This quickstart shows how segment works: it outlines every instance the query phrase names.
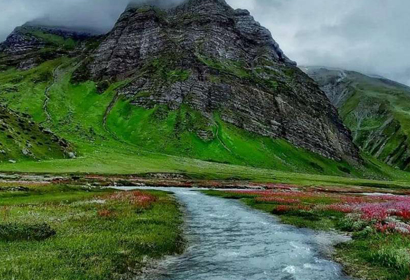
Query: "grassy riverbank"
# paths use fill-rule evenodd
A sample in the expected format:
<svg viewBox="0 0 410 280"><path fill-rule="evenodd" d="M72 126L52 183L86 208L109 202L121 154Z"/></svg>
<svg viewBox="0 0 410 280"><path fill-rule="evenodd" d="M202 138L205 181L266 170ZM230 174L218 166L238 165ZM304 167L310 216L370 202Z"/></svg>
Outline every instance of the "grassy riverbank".
<svg viewBox="0 0 410 280"><path fill-rule="evenodd" d="M182 244L180 227L182 219L178 206L173 197L166 193L157 191L131 192L121 192L97 188L86 189L72 186L34 185L24 187L0 186L0 279L38 280L43 279L85 279L89 280L106 279L128 279L142 268L148 259L153 259L182 251Z"/></svg>
<svg viewBox="0 0 410 280"><path fill-rule="evenodd" d="M349 188L300 188L284 186L280 186L272 190L262 191L205 191L206 194L231 199L239 199L251 207L277 215L285 223L318 230L336 230L349 233L353 238L351 242L337 245L334 258L344 264L346 270L349 274L363 279L376 280L407 280L410 276L410 197L395 195L382 196L376 193L369 195L369 189Z"/></svg>
<svg viewBox="0 0 410 280"><path fill-rule="evenodd" d="M205 161L195 159L141 151L137 151L127 145L119 143L101 143L100 147L83 144L83 154L75 159L58 159L39 161L23 161L15 163L0 163L0 172L15 173L48 174L75 174L79 176L89 174L98 174L104 176L130 175L144 177L148 174L160 173L165 174L173 174L177 177L183 176L189 179L208 180L225 180L264 183L284 183L310 186L315 185L355 185L391 188L398 188L410 186L410 173L395 170L382 163L375 161L371 164L384 171L379 176L357 177L352 175L344 176L302 173L252 167L253 166L235 165Z"/></svg>

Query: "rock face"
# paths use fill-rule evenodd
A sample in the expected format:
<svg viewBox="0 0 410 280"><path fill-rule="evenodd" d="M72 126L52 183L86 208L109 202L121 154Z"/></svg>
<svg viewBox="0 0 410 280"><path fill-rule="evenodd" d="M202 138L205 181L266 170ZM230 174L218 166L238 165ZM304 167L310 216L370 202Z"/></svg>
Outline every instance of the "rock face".
<svg viewBox="0 0 410 280"><path fill-rule="evenodd" d="M408 125L410 118L407 113L410 103L410 88L404 85L379 77L370 77L357 72L341 70L342 69L329 69L322 67L306 67L302 69L316 80L332 102L337 108L345 124L352 130L355 143L363 150L388 164L405 170L409 170L410 158L410 145Z"/></svg>
<svg viewBox="0 0 410 280"><path fill-rule="evenodd" d="M63 28L39 26L28 23L20 27L17 27L8 37L5 42L0 44L0 64L3 66L12 66L22 70L30 69L40 64L45 61L53 59L68 54L73 51L84 42L92 37L91 33L79 32Z"/></svg>
<svg viewBox="0 0 410 280"><path fill-rule="evenodd" d="M150 6L129 7L120 18L113 29L79 69L73 78L92 79L102 84L108 84L115 81L129 79L127 84L118 92L137 106L151 108L158 105L165 105L174 110L186 105L200 112L209 119L211 124L216 113L224 121L247 131L272 138L282 138L294 144L329 158L359 161L358 151L352 141L349 130L343 125L336 110L314 81L296 67L296 63L287 58L267 29L263 27L245 10L234 10L223 0L190 0L172 9L164 10Z"/></svg>

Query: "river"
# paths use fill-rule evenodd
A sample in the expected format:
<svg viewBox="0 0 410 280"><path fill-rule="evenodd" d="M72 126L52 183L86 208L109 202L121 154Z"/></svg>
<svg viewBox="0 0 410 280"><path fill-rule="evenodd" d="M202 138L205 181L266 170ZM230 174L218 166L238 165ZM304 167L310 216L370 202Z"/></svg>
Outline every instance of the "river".
<svg viewBox="0 0 410 280"><path fill-rule="evenodd" d="M330 237L310 230L299 229L291 226L281 224L274 216L250 208L239 201L208 196L194 190L173 188L165 190L173 192L186 211L186 236L188 247L185 253L180 256L170 257L158 263L153 269L149 269L141 279L148 280L272 280L333 280L352 279L343 275L340 265L331 261L324 256L323 249Z"/></svg>

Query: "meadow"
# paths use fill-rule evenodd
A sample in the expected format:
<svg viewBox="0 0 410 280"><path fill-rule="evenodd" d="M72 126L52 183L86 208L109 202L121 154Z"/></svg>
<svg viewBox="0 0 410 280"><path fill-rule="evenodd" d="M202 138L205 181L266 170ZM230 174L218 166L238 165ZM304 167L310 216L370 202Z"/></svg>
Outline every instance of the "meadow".
<svg viewBox="0 0 410 280"><path fill-rule="evenodd" d="M332 230L352 236L352 241L337 245L333 258L342 263L348 273L361 279L382 280L405 280L410 278L410 200L409 191L405 190L398 191L394 194L378 193L379 190L368 188L319 187L307 188L285 185L279 185L267 190L204 191L208 194L229 199L239 199L251 207L277 215L282 222L304 228L310 228L316 230Z"/></svg>
<svg viewBox="0 0 410 280"><path fill-rule="evenodd" d="M183 248L181 228L182 219L178 204L170 194L158 191L142 191L124 192L94 187L83 187L64 185L27 184L23 187L8 184L0 187L0 279L32 280L37 279L93 279L133 279L150 260L181 252Z"/></svg>

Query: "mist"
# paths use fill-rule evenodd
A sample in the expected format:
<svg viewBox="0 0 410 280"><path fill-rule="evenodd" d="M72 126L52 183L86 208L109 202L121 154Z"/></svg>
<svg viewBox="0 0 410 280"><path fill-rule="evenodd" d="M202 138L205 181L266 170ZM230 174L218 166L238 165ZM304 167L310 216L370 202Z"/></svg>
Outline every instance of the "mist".
<svg viewBox="0 0 410 280"><path fill-rule="evenodd" d="M379 75L410 85L410 33L407 29L410 23L410 18L407 13L410 9L410 1L406 0L283 0L226 0L235 8L242 8L249 9L254 16L261 24L270 29L274 38L289 57L300 65L310 65L336 67ZM14 28L27 22L40 19L52 25L91 29L98 33L108 32L129 3L128 0L0 0L0 41L3 41ZM166 6L178 4L183 0L155 0L157 4Z"/></svg>

